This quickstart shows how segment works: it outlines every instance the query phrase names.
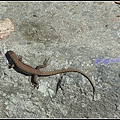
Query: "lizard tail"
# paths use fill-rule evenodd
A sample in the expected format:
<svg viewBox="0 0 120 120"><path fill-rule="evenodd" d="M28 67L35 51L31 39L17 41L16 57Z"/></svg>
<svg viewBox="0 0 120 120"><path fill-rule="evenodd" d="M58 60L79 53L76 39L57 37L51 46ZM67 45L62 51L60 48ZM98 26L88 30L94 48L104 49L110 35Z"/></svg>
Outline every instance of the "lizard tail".
<svg viewBox="0 0 120 120"><path fill-rule="evenodd" d="M45 76L49 76L62 73L71 72L76 72L81 74L88 79L93 88L93 95L95 92L95 86L92 81L83 71L71 68L67 68L69 69L64 69L52 71L44 71L46 72L43 71L42 70L40 75Z"/></svg>

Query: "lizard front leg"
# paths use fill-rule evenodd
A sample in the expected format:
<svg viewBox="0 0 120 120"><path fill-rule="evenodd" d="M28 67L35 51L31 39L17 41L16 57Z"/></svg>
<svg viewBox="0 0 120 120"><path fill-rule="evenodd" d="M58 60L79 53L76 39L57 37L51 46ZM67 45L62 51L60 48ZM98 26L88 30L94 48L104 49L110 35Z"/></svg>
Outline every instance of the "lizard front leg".
<svg viewBox="0 0 120 120"><path fill-rule="evenodd" d="M9 69L14 67L14 64L8 64L8 67Z"/></svg>
<svg viewBox="0 0 120 120"><path fill-rule="evenodd" d="M31 81L35 89L36 86L38 90L39 87L39 83L38 78L37 80L38 75L32 75ZM38 69L44 68L48 66L47 61L48 63L49 57L47 60L46 57L43 63L43 65L40 65L35 68L35 69L40 70Z"/></svg>

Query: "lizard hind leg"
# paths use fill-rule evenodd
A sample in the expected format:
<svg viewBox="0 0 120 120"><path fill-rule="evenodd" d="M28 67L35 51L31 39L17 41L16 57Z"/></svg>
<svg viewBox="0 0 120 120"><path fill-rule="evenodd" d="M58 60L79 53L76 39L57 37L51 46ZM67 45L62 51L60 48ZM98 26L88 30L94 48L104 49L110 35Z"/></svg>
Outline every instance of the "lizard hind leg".
<svg viewBox="0 0 120 120"><path fill-rule="evenodd" d="M32 83L35 89L36 87L38 90L39 86L39 82L37 78L38 76L38 75L32 75L31 80ZM40 70L38 69L45 68L48 64L47 63L50 57L49 58L44 60L43 65L36 66L36 68L34 69Z"/></svg>
<svg viewBox="0 0 120 120"><path fill-rule="evenodd" d="M37 78L39 76L37 75L32 75L31 80L32 83L34 87L34 89L37 88L38 90L39 86L39 82ZM34 69L38 69L37 70L44 67L43 65L40 65L38 66Z"/></svg>

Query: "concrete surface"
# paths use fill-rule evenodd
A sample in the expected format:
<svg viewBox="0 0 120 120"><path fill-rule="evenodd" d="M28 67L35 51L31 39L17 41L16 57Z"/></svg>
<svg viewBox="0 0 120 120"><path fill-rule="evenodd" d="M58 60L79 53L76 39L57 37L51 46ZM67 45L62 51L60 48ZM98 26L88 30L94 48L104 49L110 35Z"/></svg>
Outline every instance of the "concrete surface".
<svg viewBox="0 0 120 120"><path fill-rule="evenodd" d="M0 2L0 19L8 18L12 20L17 31L11 33L8 37L0 41L0 110L0 117L3 118L120 118L120 48L120 17L116 16L120 14L120 5L113 2L101 2L96 2ZM7 64L8 62L4 54L9 50L13 50L17 55L21 55L23 59L23 62L34 67L43 63L44 59L50 57L49 64L44 70L47 71L71 67L82 70L94 81L96 88L95 99L92 101L92 87L86 78L80 74L76 73L67 73L63 75L62 84L61 82L65 95L60 88L54 97L57 84L60 79L61 75L57 75L46 77L39 77L39 89L33 89L29 77L16 72L14 69L8 69ZM97 59L99 62L95 63Z"/></svg>

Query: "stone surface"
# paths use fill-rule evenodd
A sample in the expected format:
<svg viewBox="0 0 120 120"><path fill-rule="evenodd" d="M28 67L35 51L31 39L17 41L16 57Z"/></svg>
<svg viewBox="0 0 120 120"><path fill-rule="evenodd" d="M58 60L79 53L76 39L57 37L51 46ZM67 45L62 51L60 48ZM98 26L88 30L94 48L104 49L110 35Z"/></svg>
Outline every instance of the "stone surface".
<svg viewBox="0 0 120 120"><path fill-rule="evenodd" d="M3 118L120 118L120 63L119 61L108 64L103 62L96 64L95 60L107 60L111 58L114 59L120 56L120 38L119 33L120 19L116 16L119 14L120 8L119 4L115 4L114 1L110 2L102 2L96 1L98 2L0 2L1 19L11 18L17 31L11 33L11 35L0 42L0 83L0 117ZM76 73L67 73L63 75L62 84L61 82L65 95L61 89L59 89L56 96L55 95L57 84L60 79L61 75L57 75L46 77L39 77L40 88L38 90L31 87L30 77L18 73L13 69L8 69L7 66L8 62L4 54L9 50L13 50L17 55L21 55L23 62L34 67L43 63L44 59L50 57L49 65L42 70L47 71L71 67L84 71L93 81L96 85L95 99L92 101L92 87L86 78L80 74Z"/></svg>

